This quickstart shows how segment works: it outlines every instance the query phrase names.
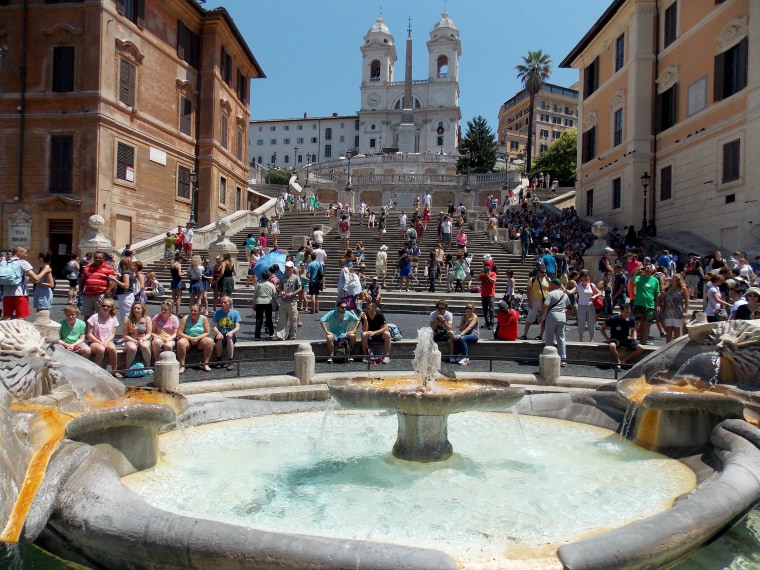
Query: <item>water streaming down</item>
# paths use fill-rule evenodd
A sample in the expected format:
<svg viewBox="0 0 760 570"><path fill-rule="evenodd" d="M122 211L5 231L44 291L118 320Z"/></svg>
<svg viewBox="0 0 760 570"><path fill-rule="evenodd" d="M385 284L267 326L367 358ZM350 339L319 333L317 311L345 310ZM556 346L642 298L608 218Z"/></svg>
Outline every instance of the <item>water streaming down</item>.
<svg viewBox="0 0 760 570"><path fill-rule="evenodd" d="M433 390L437 387L436 378L440 364L440 354L433 339L433 330L429 327L424 327L417 330L417 345L414 351L414 358L412 361L412 367L422 381L424 387L428 390ZM436 352L439 352L436 359Z"/></svg>
<svg viewBox="0 0 760 570"><path fill-rule="evenodd" d="M684 381L690 385L702 390L710 390L714 388L718 381L721 364L721 359L718 352L706 352L694 356L690 358L678 369L673 378L674 383Z"/></svg>

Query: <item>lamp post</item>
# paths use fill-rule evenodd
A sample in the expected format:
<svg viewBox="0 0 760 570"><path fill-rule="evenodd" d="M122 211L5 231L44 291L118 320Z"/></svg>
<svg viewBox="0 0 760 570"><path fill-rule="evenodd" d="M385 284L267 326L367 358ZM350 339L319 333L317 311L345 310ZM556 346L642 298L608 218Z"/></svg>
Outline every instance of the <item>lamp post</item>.
<svg viewBox="0 0 760 570"><path fill-rule="evenodd" d="M351 162L352 154L350 151L346 153L346 156L348 160L347 177L347 184L345 190L347 191L351 191L352 189L351 166Z"/></svg>
<svg viewBox="0 0 760 570"><path fill-rule="evenodd" d="M650 175L646 171L640 178L643 189L643 198L644 196L643 205L642 226L642 230L645 230L647 227L647 191L650 181Z"/></svg>
<svg viewBox="0 0 760 570"><path fill-rule="evenodd" d="M306 180L304 185L303 188L307 188L308 187L309 179L309 174L310 160L311 158L309 153L307 153L306 156Z"/></svg>
<svg viewBox="0 0 760 570"><path fill-rule="evenodd" d="M295 146L294 149L294 157L293 168L294 174L295 172L297 176L297 160L298 146Z"/></svg>
<svg viewBox="0 0 760 570"><path fill-rule="evenodd" d="M466 163L466 183L464 191L466 193L470 193L471 189L469 183L469 179L470 161L471 153L468 149L465 153Z"/></svg>
<svg viewBox="0 0 760 570"><path fill-rule="evenodd" d="M197 226L195 211L196 211L197 199L196 197L198 189L197 182L198 173L194 170L190 173L191 185L191 204L189 221L187 223L187 227L196 228Z"/></svg>
<svg viewBox="0 0 760 570"><path fill-rule="evenodd" d="M383 153L382 138L382 136L381 135L379 138L379 143L380 151L379 153L382 157Z"/></svg>

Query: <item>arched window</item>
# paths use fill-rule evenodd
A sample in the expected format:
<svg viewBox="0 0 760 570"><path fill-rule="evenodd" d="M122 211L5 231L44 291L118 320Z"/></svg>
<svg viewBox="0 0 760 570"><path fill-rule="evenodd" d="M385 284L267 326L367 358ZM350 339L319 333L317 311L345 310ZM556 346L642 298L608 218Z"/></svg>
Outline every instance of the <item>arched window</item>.
<svg viewBox="0 0 760 570"><path fill-rule="evenodd" d="M379 60L373 60L370 65L370 81L380 81L381 71L381 64Z"/></svg>
<svg viewBox="0 0 760 570"><path fill-rule="evenodd" d="M448 78L449 64L448 57L445 55L439 55L437 62L437 78L441 79Z"/></svg>

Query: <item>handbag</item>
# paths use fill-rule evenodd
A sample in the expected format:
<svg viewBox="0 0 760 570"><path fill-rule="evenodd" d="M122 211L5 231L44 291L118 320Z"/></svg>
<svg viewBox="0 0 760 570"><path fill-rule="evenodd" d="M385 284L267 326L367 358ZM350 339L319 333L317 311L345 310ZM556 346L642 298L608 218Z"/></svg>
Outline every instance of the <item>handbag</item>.
<svg viewBox="0 0 760 570"><path fill-rule="evenodd" d="M595 309L598 310L602 309L604 306L604 299L601 297L594 297L596 298L592 299L592 303Z"/></svg>
<svg viewBox="0 0 760 570"><path fill-rule="evenodd" d="M356 308L356 300L354 296L347 296L342 298L341 297L341 301L345 302L348 310L352 310Z"/></svg>

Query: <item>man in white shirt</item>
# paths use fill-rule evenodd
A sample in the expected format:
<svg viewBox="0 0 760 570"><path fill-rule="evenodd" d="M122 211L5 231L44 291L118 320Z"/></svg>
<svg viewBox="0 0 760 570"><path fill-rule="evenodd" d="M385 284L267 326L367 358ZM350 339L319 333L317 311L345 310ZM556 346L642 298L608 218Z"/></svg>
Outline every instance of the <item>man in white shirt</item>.
<svg viewBox="0 0 760 570"><path fill-rule="evenodd" d="M442 237L442 241L445 251L451 246L451 238L452 224L451 219L448 215L443 218L441 223Z"/></svg>
<svg viewBox="0 0 760 570"><path fill-rule="evenodd" d="M182 245L185 259L189 261L192 257L193 241L193 237L194 233L192 227L188 226L185 230L183 243Z"/></svg>
<svg viewBox="0 0 760 570"><path fill-rule="evenodd" d="M401 211L401 213L399 216L399 226L400 234L403 238L404 237L406 233L407 217L405 213L405 211Z"/></svg>
<svg viewBox="0 0 760 570"><path fill-rule="evenodd" d="M431 195L429 191L427 191L424 198L424 206L428 208L432 208L432 199Z"/></svg>
<svg viewBox="0 0 760 570"><path fill-rule="evenodd" d="M312 242L313 246L317 247L321 247L323 243L324 239L324 233L322 231L320 226L315 226L312 235Z"/></svg>
<svg viewBox="0 0 760 570"><path fill-rule="evenodd" d="M325 250L320 246L312 250L315 260L320 263L324 266L327 255Z"/></svg>

